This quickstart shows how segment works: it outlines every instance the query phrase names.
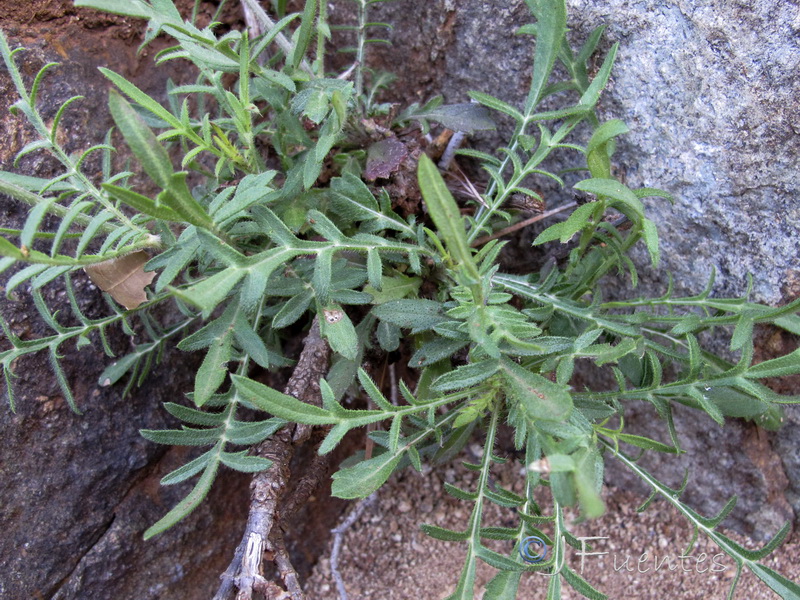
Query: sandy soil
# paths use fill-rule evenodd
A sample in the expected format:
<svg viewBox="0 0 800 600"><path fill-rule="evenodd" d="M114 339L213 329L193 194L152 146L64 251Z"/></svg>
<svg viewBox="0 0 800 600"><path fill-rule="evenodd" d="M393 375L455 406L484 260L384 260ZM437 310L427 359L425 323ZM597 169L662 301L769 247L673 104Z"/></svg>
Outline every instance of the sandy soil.
<svg viewBox="0 0 800 600"><path fill-rule="evenodd" d="M340 563L340 570L346 583L349 600L409 600L445 598L455 587L464 560L464 548L457 543L447 543L429 538L418 529L419 521L455 529L465 528L470 506L444 493L443 482L458 482L468 490L476 475L457 464L446 468L421 474L410 469L395 475L379 493L377 501L369 507L346 533ZM567 557L569 565L610 598L660 599L664 598L691 599L725 598L736 571L734 562L709 540L701 538L690 554L694 560L676 558L684 552L691 537L691 530L681 516L664 502L654 502L646 512L637 513L636 509L644 499L621 489L610 488L604 493L608 509L605 517L574 527L576 535L597 537L595 550L606 555L584 557L583 568L576 550ZM309 598L338 599L330 570L330 544L305 587ZM800 562L796 558L800 545L797 535L763 563L794 581L800 580ZM779 598L750 572L744 572L734 595L738 599ZM524 574L520 589L519 600L544 599L548 581L542 574ZM498 482L520 493L523 481L521 464L511 461L497 469ZM485 525L513 526L515 521L510 510L491 505L486 514ZM486 584L496 571L481 563L476 588L476 598L481 598ZM725 532L750 549L758 547L755 543L730 531ZM580 594L564 585L563 599L580 598ZM497 550L509 552L511 547L495 546Z"/></svg>

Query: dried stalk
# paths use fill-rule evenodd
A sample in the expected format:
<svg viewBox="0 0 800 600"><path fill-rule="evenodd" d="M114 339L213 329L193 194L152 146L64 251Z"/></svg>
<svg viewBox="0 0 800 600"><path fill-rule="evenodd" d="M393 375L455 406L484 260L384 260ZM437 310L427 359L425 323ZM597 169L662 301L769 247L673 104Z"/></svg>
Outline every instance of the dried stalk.
<svg viewBox="0 0 800 600"><path fill-rule="evenodd" d="M291 475L289 466L296 447L306 442L311 437L312 427L304 425L289 425L256 447L253 454L272 460L271 468L255 475L251 484L251 502L247 524L241 541L228 568L222 576L222 583L213 600L227 600L235 586L238 590L235 600L252 600L254 591L270 588L262 573L263 551L265 547L274 550L279 570L293 600L304 600L296 575L283 546L282 532L274 524L284 517L279 510L282 498L287 490ZM284 391L297 399L317 405L321 405L319 381L327 372L329 349L327 343L321 336L316 318L304 343L304 347L293 373ZM307 489L298 487L295 491L304 495ZM298 504L294 503L292 513Z"/></svg>

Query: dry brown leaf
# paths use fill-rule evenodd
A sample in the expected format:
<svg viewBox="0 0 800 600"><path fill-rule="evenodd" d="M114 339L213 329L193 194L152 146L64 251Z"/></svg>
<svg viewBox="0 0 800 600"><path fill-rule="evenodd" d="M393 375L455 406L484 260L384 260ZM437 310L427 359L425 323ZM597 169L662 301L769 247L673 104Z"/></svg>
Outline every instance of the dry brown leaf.
<svg viewBox="0 0 800 600"><path fill-rule="evenodd" d="M95 284L102 290L110 294L112 298L129 310L136 308L146 300L145 287L151 283L155 276L155 272L145 272L143 268L150 256L144 251L138 251L127 255L85 267L85 271L91 280Z"/></svg>

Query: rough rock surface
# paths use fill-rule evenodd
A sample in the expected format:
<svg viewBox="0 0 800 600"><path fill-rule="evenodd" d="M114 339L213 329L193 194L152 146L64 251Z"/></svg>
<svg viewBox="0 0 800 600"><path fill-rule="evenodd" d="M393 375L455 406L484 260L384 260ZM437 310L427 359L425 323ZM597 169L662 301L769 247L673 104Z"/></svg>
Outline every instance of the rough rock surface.
<svg viewBox="0 0 800 600"><path fill-rule="evenodd" d="M191 362L174 349L143 386L124 399L121 387L98 387L98 376L111 360L99 346L77 350L72 342L60 347L64 370L82 414L71 413L52 373L46 352L16 362L16 413L9 412L4 385L0 411L0 529L0 598L148 598L211 597L241 533L247 505L247 477L224 473L209 498L183 525L145 544L141 534L189 491L190 486L160 487L159 478L187 460L184 450L172 450L144 441L138 429L171 426L160 403L178 399L192 383ZM17 56L27 84L46 61L62 63L43 81L40 106L45 119L52 119L59 105L75 94L86 97L67 112L61 142L74 152L100 141L111 123L106 106L109 84L95 67L110 65L155 95L163 95L167 76L180 77L179 71L149 69L153 51L146 51L139 64L136 56L142 25L74 9L67 1L32 3L24 10L14 2L0 6L0 21L13 47L21 44L31 49ZM7 72L2 68L0 76L0 169L11 170L14 155L32 138L30 129L7 111L15 96ZM19 289L14 301L0 295L0 310L17 336L27 339L51 334L38 318L25 289ZM92 319L110 314L104 299L83 273L75 273L74 280L81 309ZM41 152L22 159L19 169L27 174L47 177L59 172ZM3 227L22 227L25 215L19 204L0 197L0 221ZM65 323L70 312L62 284L46 285L43 295L52 310L60 309ZM136 341L116 330L108 333L113 350L124 355ZM199 536L214 543L203 544Z"/></svg>

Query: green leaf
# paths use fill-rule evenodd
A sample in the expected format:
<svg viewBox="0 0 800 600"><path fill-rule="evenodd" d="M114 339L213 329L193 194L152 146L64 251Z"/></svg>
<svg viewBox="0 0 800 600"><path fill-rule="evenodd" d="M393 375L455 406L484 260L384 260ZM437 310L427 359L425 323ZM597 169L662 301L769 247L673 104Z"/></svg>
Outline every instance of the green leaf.
<svg viewBox="0 0 800 600"><path fill-rule="evenodd" d="M642 222L642 233L651 259L651 263L654 268L658 266L660 258L659 240L656 226L654 222L646 218Z"/></svg>
<svg viewBox="0 0 800 600"><path fill-rule="evenodd" d="M186 289L174 289L173 293L184 300L202 309L204 317L208 317L216 306L224 300L236 284L243 278L247 271L239 268L230 267Z"/></svg>
<svg viewBox="0 0 800 600"><path fill-rule="evenodd" d="M470 536L470 531L460 532L428 524L420 524L420 529L427 535L435 539L450 542L456 542L468 540Z"/></svg>
<svg viewBox="0 0 800 600"><path fill-rule="evenodd" d="M257 456L251 456L247 455L247 450L234 453L226 452L222 452L220 458L221 462L230 468L240 472L251 473L263 471L271 467L272 461L268 459Z"/></svg>
<svg viewBox="0 0 800 600"><path fill-rule="evenodd" d="M448 189L436 166L427 155L423 154L420 158L418 168L418 182L431 217L437 228L437 232L443 239L448 250L457 264L461 265L471 281L476 282L480 280L479 273L468 243L463 220L457 204Z"/></svg>
<svg viewBox="0 0 800 600"><path fill-rule="evenodd" d="M171 510L160 520L148 529L144 534L144 539L147 540L171 527L194 510L207 495L215 478L219 463L218 461L211 461L193 489L182 501Z"/></svg>
<svg viewBox="0 0 800 600"><path fill-rule="evenodd" d="M119 3L118 0L74 0L74 6L90 8L116 14L138 18L150 19L155 17L154 9L141 0L128 0L124 3Z"/></svg>
<svg viewBox="0 0 800 600"><path fill-rule="evenodd" d="M194 402L199 407L204 405L218 389L228 374L227 362L231 360L232 348L232 336L229 330L223 337L216 340L208 350L202 363L196 374L194 394Z"/></svg>
<svg viewBox="0 0 800 600"><path fill-rule="evenodd" d="M111 80L126 96L170 125L178 129L183 129L179 119L173 115L161 105L123 77L105 68L100 68L101 73Z"/></svg>
<svg viewBox="0 0 800 600"><path fill-rule="evenodd" d="M582 577L567 567L561 570L561 573L569 584L572 587L582 595L591 600L607 600L607 596L597 590Z"/></svg>
<svg viewBox="0 0 800 600"><path fill-rule="evenodd" d="M432 341L424 343L412 356L408 364L413 368L426 367L446 358L450 357L456 352L468 344L468 340L449 339L442 337L436 337Z"/></svg>
<svg viewBox="0 0 800 600"><path fill-rule="evenodd" d="M182 217L187 222L206 229L214 229L213 221L206 211L191 194L186 182L188 172L179 172L171 175L165 190L158 195L157 200L167 206Z"/></svg>
<svg viewBox="0 0 800 600"><path fill-rule="evenodd" d="M155 218L173 222L184 222L184 218L170 208L159 204L147 197L125 188L106 183L101 186L113 198L133 208L139 212Z"/></svg>
<svg viewBox="0 0 800 600"><path fill-rule="evenodd" d="M503 113L511 117L518 122L524 120L524 116L517 109L501 100L491 95L476 91L471 91L467 93L471 98L479 102L489 108Z"/></svg>
<svg viewBox="0 0 800 600"><path fill-rule="evenodd" d="M602 472L597 469L597 462L602 460L593 446L591 449L583 449L575 453L576 459L576 469L574 473L575 485L577 492L582 515L588 518L596 518L605 513L605 506L599 492L603 480L598 481L598 474Z"/></svg>
<svg viewBox="0 0 800 600"><path fill-rule="evenodd" d="M612 119L599 126L594 132L586 148L588 154L598 149L609 141L618 136L629 132L629 129L625 123L618 119Z"/></svg>
<svg viewBox="0 0 800 600"><path fill-rule="evenodd" d="M712 402L708 393L704 393L693 387L689 387L688 392L689 396L696 400L700 408L706 412L717 424L722 425L724 424L724 415L717 403Z"/></svg>
<svg viewBox="0 0 800 600"><path fill-rule="evenodd" d="M166 151L157 140L155 135L127 100L114 89L109 94L109 108L116 124L133 153L140 162L144 170L153 181L163 189L168 188L173 172L173 168L168 155Z"/></svg>
<svg viewBox="0 0 800 600"><path fill-rule="evenodd" d="M355 360L358 356L360 347L357 333L353 324L349 317L339 304L330 304L323 310L320 320L320 328L322 336L328 340L332 350L349 360Z"/></svg>
<svg viewBox="0 0 800 600"><path fill-rule="evenodd" d="M329 425L339 423L339 418L333 415L329 411L300 401L292 397L244 377L237 375L230 376L238 392L247 400L262 410L292 422L313 425Z"/></svg>
<svg viewBox="0 0 800 600"><path fill-rule="evenodd" d="M270 353L263 340L253 328L253 326L249 321L243 312L238 312L233 324L233 334L242 351L260 366L266 369L270 368Z"/></svg>
<svg viewBox="0 0 800 600"><path fill-rule="evenodd" d="M771 569L759 563L748 562L747 566L756 576L764 582L784 600L800 600L800 586Z"/></svg>
<svg viewBox="0 0 800 600"><path fill-rule="evenodd" d="M331 286L333 249L329 250L323 250L317 254L315 264L313 277L311 282L319 302L323 305L329 303L329 294Z"/></svg>
<svg viewBox="0 0 800 600"><path fill-rule="evenodd" d="M431 390L439 392L446 392L469 387L487 379L497 372L500 366L499 360L493 359L487 359L482 361L460 366L455 370L445 374L438 378L431 386Z"/></svg>
<svg viewBox="0 0 800 600"><path fill-rule="evenodd" d="M501 571L487 584L483 598L483 600L516 600L522 572L520 571Z"/></svg>
<svg viewBox="0 0 800 600"><path fill-rule="evenodd" d="M741 316L737 322L732 335L730 346L731 350L734 351L742 349L745 345L745 344L752 343L754 322L753 316L746 310Z"/></svg>
<svg viewBox="0 0 800 600"><path fill-rule="evenodd" d="M19 260L24 260L24 255L20 249L15 245L4 238L0 237L0 255Z"/></svg>
<svg viewBox="0 0 800 600"><path fill-rule="evenodd" d="M676 454L681 453L679 449L648 438L631 434L618 433L613 435L617 440L641 448L666 453Z"/></svg>
<svg viewBox="0 0 800 600"><path fill-rule="evenodd" d="M287 423L284 419L276 418L269 419L255 422L247 422L235 421L230 425L226 431L226 437L230 443L238 445L246 445L250 446L259 443L275 433Z"/></svg>
<svg viewBox="0 0 800 600"><path fill-rule="evenodd" d="M496 130L496 125L489 115L488 111L482 106L471 103L460 103L451 105L442 105L430 110L413 114L414 118L433 120L454 131L469 133L481 130Z"/></svg>
<svg viewBox="0 0 800 600"><path fill-rule="evenodd" d="M270 182L276 177L278 171L271 170L261 173L248 175L244 177L237 187L233 199L220 206L214 214L215 220L220 223L230 218L243 215L248 208L260 202L266 203L270 193L274 191L270 186Z"/></svg>
<svg viewBox="0 0 800 600"><path fill-rule="evenodd" d="M567 18L565 0L540 0L536 2L528 2L529 7L535 16L537 23L536 44L532 78L526 103L526 114L530 114L538 103L552 71L557 56L562 46L566 30Z"/></svg>
<svg viewBox="0 0 800 600"><path fill-rule="evenodd" d="M212 444L218 441L222 432L221 427L210 429L203 429L185 428L181 430L140 430L140 435L150 441L161 444L169 445L198 446Z"/></svg>
<svg viewBox="0 0 800 600"><path fill-rule="evenodd" d="M197 425L210 426L215 426L222 425L226 418L224 412L216 412L218 413L204 411L182 405L176 403L166 402L163 407L172 415L184 422Z"/></svg>
<svg viewBox="0 0 800 600"><path fill-rule="evenodd" d="M593 178L580 181L573 186L576 189L597 195L599 197L607 197L612 199L633 210L640 218L644 218L644 207L642 203L631 190L615 179L597 178Z"/></svg>
<svg viewBox="0 0 800 600"><path fill-rule="evenodd" d="M552 225L539 234L532 245L539 245L557 239L562 243L566 243L574 234L582 230L587 224L592 214L597 207L596 203L587 203L580 206L573 211L566 221Z"/></svg>
<svg viewBox="0 0 800 600"><path fill-rule="evenodd" d="M392 276L382 278L380 291L375 285L370 277L370 284L364 287L363 291L373 296L373 304L382 304L394 300L402 299L411 296L416 296L422 283L422 279L418 277L410 277L397 273ZM373 254L378 255L377 251Z"/></svg>
<svg viewBox="0 0 800 600"><path fill-rule="evenodd" d="M333 480L331 494L335 497L346 499L365 498L382 486L393 472L402 458L402 453L394 453L387 452L370 459L362 461L351 467L345 468L340 470L332 476Z"/></svg>
<svg viewBox="0 0 800 600"><path fill-rule="evenodd" d="M339 215L351 221L365 221L374 222L376 227L387 228L402 232L411 236L415 235L414 230L409 225L398 218L393 213L385 214L380 208L373 194L360 178L351 173L345 173L342 177L332 178L329 193L334 211Z"/></svg>
<svg viewBox="0 0 800 600"><path fill-rule="evenodd" d="M779 327L796 335L800 335L800 315L784 315L774 320L774 324Z"/></svg>
<svg viewBox="0 0 800 600"><path fill-rule="evenodd" d="M526 566L506 556L488 549L484 546L480 545L476 549L476 555L489 565L497 569L509 571L524 571Z"/></svg>
<svg viewBox="0 0 800 600"><path fill-rule="evenodd" d="M216 451L216 446L188 463L170 472L160 480L161 485L174 485L182 482L194 476L206 467Z"/></svg>
<svg viewBox="0 0 800 600"><path fill-rule="evenodd" d="M694 388L691 394L705 410L707 406L706 400L712 403L713 408L711 412L719 415L716 421L722 421L721 415L739 418L752 418L762 414L769 408L769 404L760 398L728 386L708 386L702 392ZM705 400L700 402L704 396Z"/></svg>
<svg viewBox="0 0 800 600"><path fill-rule="evenodd" d="M291 56L287 60L295 70L299 67L305 56L306 51L313 35L317 4L316 0L305 0L305 6L303 11L301 24L296 36L295 46Z"/></svg>
<svg viewBox="0 0 800 600"><path fill-rule="evenodd" d="M425 299L402 299L385 302L373 308L372 313L381 320L405 328L412 329L414 333L431 329L433 326L446 320L442 312L442 307L441 303Z"/></svg>
<svg viewBox="0 0 800 600"><path fill-rule="evenodd" d="M800 348L791 353L781 357L765 361L750 367L743 375L748 378L755 378L778 377L795 374L800 372Z"/></svg>
<svg viewBox="0 0 800 600"><path fill-rule="evenodd" d="M554 383L538 374L529 371L507 358L503 358L501 365L508 387L509 396L520 405L529 419L534 420L560 421L566 419L572 411L573 406L572 399L567 386Z"/></svg>
<svg viewBox="0 0 800 600"><path fill-rule="evenodd" d="M98 379L98 384L105 387L115 384L133 368L142 357L140 353L134 352L123 357L106 367Z"/></svg>
<svg viewBox="0 0 800 600"><path fill-rule="evenodd" d="M292 297L285 302L273 319L272 327L275 329L280 329L293 324L307 311L314 297L314 290L306 289L305 291Z"/></svg>

